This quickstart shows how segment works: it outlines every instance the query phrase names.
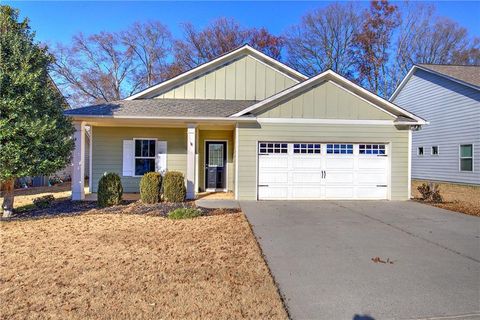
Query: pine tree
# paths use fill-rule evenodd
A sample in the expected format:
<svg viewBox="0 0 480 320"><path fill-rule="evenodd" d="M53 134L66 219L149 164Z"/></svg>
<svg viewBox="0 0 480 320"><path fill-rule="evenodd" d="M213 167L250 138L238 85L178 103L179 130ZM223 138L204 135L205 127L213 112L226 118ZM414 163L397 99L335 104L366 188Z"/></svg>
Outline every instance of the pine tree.
<svg viewBox="0 0 480 320"><path fill-rule="evenodd" d="M14 196L14 182L17 177L44 175L49 175L69 164L71 154L74 147L72 136L74 129L70 121L63 114L65 103L63 98L49 76L48 71L54 60L47 48L43 47L34 40L35 33L30 30L28 18L19 22L19 11L3 4L0 8L0 180L3 184L5 189L2 207L4 218L12 215Z"/></svg>

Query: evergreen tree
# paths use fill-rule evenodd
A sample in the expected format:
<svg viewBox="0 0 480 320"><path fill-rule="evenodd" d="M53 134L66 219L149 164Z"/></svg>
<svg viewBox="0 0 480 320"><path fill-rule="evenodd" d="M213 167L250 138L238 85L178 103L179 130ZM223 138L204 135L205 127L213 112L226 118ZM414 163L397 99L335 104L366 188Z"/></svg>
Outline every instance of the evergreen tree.
<svg viewBox="0 0 480 320"><path fill-rule="evenodd" d="M74 145L72 137L74 129L70 121L63 114L65 103L63 98L56 88L48 73L49 68L55 60L45 47L40 46L34 39L35 33L29 29L28 19L19 22L19 11L3 4L0 8L0 180L4 186L3 216L7 217L12 214L14 197L14 182L16 178L25 176L48 175L68 165Z"/></svg>

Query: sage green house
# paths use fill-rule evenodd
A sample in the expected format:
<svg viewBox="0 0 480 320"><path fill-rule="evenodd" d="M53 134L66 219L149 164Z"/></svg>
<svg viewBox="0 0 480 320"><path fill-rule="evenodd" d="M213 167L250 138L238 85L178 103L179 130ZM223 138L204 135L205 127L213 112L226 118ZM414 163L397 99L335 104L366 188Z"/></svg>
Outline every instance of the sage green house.
<svg viewBox="0 0 480 320"><path fill-rule="evenodd" d="M310 79L285 65L246 45L171 79L156 85L123 100L65 111L73 120L77 129L72 178L72 199L84 199L83 186L85 142L83 133L86 125L91 128L90 159L90 191L96 192L99 179L105 172L115 172L120 175L125 192L138 192L140 178L145 172L174 170L184 172L188 198L194 198L198 192L233 192L236 199L244 200L337 199L378 199L407 200L410 195L410 157L411 131L426 123L423 119L371 93L330 70L322 73Z"/></svg>

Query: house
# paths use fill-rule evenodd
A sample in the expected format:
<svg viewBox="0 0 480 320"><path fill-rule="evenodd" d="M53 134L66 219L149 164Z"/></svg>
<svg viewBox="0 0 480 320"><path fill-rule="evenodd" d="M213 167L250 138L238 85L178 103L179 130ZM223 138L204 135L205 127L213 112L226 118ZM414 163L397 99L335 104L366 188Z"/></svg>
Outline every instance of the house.
<svg viewBox="0 0 480 320"><path fill-rule="evenodd" d="M412 128L427 123L423 119L360 87L330 70L309 79L304 75L246 45L169 80L153 86L123 100L66 111L73 121L77 130L72 189L72 199L84 199L83 182L85 142L83 133L86 125L91 126L90 187L96 193L99 179L106 172L115 172L120 175L125 192L138 192L140 178L147 171L177 170L185 173L188 199L194 198L198 191L233 191L237 200L292 199L381 199L404 200L409 198L409 141Z"/></svg>
<svg viewBox="0 0 480 320"><path fill-rule="evenodd" d="M413 132L412 155L412 179L428 180L466 184L480 185L480 66L466 66L419 64L412 68L393 94L390 100L397 105L428 120L430 124L421 130Z"/></svg>

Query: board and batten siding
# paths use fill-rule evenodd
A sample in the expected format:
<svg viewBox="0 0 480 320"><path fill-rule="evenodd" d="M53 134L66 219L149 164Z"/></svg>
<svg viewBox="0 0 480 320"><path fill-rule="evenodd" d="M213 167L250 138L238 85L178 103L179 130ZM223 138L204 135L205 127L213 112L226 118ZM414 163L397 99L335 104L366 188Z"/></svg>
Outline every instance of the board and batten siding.
<svg viewBox="0 0 480 320"><path fill-rule="evenodd" d="M199 169L198 178L199 180L198 184L200 192L205 190L205 141L214 141L218 140L227 142L227 187L228 191L233 191L234 189L235 170L234 163L234 142L233 138L234 132L231 130L199 130L198 139L199 137L198 152Z"/></svg>
<svg viewBox="0 0 480 320"><path fill-rule="evenodd" d="M263 124L254 125L240 124L238 128L238 199L243 200L256 200L258 160L257 151L257 144L262 141L311 142L325 143L329 142L362 143L389 143L389 155L391 163L391 179L390 184L391 200L405 200L409 199L408 190L408 130L400 130L392 125L337 125L303 124Z"/></svg>
<svg viewBox="0 0 480 320"><path fill-rule="evenodd" d="M412 141L412 178L417 179L445 181L450 182L474 184L480 184L480 91L426 71L417 69L393 101L397 105L429 121L429 125L424 126L420 131L413 132ZM459 165L459 148L460 144L474 144L474 172L461 172ZM439 146L439 155L431 155L431 146ZM417 155L418 147L424 147L424 156Z"/></svg>
<svg viewBox="0 0 480 320"><path fill-rule="evenodd" d="M296 81L275 69L256 59L250 56L245 56L226 65L220 67L195 79L191 80L165 92L159 94L156 98L193 99L248 100L262 100L279 92L297 83Z"/></svg>
<svg viewBox="0 0 480 320"><path fill-rule="evenodd" d="M163 141L167 141L167 166L168 170L172 170L179 171L186 175L187 157L187 134L185 128L148 128L126 127L93 127L92 162L92 192L96 193L98 189L98 181L105 172L113 172L119 174L123 186L124 192L139 192L139 184L141 177L124 177L122 173L123 149L123 140L131 140L135 138L151 138Z"/></svg>
<svg viewBox="0 0 480 320"><path fill-rule="evenodd" d="M289 100L257 114L258 118L297 118L320 119L334 119L371 120L392 120L394 117L348 91L330 82L323 82L317 86Z"/></svg>

